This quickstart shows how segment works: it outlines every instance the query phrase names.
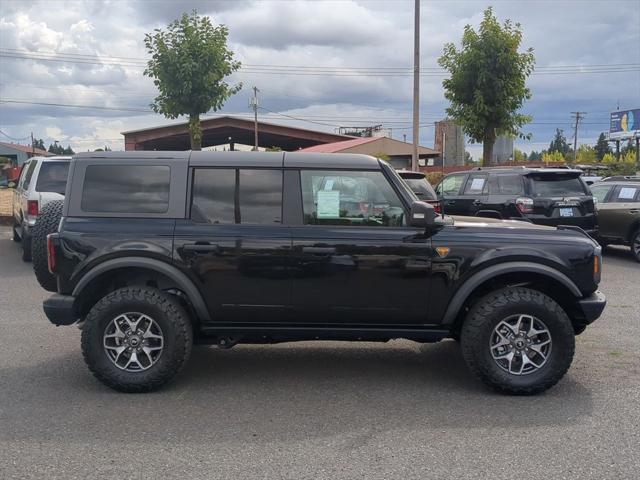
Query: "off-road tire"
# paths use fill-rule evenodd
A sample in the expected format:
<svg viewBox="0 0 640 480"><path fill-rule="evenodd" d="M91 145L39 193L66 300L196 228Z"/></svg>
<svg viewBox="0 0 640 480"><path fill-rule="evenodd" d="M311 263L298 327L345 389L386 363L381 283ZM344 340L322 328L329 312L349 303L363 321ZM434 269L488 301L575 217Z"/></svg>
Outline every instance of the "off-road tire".
<svg viewBox="0 0 640 480"><path fill-rule="evenodd" d="M28 262L31 261L31 239L30 235L24 234L23 233L21 244L22 248L21 257L24 262Z"/></svg>
<svg viewBox="0 0 640 480"><path fill-rule="evenodd" d="M491 293L478 300L472 307L463 324L461 334L461 345L463 357L470 370L488 386L502 393L517 395L531 395L545 391L554 385L564 376L571 364L575 348L575 339L573 326L565 312L553 299L538 291L527 288L516 287L501 289ZM491 356L490 339L495 326L504 319L515 314L533 315L542 321L549 330L552 342L552 347L546 362L539 370L520 376L508 372L500 368Z"/></svg>
<svg viewBox="0 0 640 480"><path fill-rule="evenodd" d="M32 236L31 247L33 267L35 275L39 283L45 290L53 292L57 291L56 277L48 270L47 247L47 235L56 232L61 218L64 202L61 200L48 202L43 208L38 218L32 231Z"/></svg>
<svg viewBox="0 0 640 480"><path fill-rule="evenodd" d="M193 334L191 322L187 314L176 299L154 288L142 287L126 287L112 292L97 302L86 317L82 330L81 344L85 361L95 377L106 385L118 391L132 393L149 392L160 388L174 377L185 365L190 355L193 342ZM110 321L119 315L128 312L138 312L151 316L162 330L164 337L164 348L157 362L145 371L130 372L117 368L107 355L103 345L103 336Z"/></svg>
<svg viewBox="0 0 640 480"><path fill-rule="evenodd" d="M640 249L635 249L636 242L640 242L640 229L639 229L632 235L631 240L631 252L636 261L640 262Z"/></svg>

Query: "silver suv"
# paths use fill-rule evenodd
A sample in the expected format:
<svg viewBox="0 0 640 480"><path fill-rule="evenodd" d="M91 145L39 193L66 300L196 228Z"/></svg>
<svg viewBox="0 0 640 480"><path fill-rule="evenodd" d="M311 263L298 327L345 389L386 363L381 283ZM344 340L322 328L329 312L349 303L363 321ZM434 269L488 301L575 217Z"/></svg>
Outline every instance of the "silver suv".
<svg viewBox="0 0 640 480"><path fill-rule="evenodd" d="M42 208L51 201L64 199L68 173L71 157L63 156L53 157L32 157L24 165L19 179L13 194L13 238L15 242L22 241L22 257L24 261L31 261L31 231Z"/></svg>

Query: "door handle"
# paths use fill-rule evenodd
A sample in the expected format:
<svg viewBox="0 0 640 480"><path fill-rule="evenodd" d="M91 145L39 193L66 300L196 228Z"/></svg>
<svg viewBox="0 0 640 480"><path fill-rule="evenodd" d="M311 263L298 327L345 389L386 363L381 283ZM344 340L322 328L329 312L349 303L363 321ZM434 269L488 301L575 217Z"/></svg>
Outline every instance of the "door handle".
<svg viewBox="0 0 640 480"><path fill-rule="evenodd" d="M448 200L450 201L446 201L445 204L450 206L455 205L456 201L454 200Z"/></svg>
<svg viewBox="0 0 640 480"><path fill-rule="evenodd" d="M479 200L474 200L473 205L476 206L481 206L482 204L483 203Z"/></svg>
<svg viewBox="0 0 640 480"><path fill-rule="evenodd" d="M182 248L185 251L197 253L218 252L220 251L220 247L216 244L202 243L189 243L183 245Z"/></svg>
<svg viewBox="0 0 640 480"><path fill-rule="evenodd" d="M335 253L336 249L333 247L303 247L302 250L303 253L306 253L318 255L330 255L334 253Z"/></svg>

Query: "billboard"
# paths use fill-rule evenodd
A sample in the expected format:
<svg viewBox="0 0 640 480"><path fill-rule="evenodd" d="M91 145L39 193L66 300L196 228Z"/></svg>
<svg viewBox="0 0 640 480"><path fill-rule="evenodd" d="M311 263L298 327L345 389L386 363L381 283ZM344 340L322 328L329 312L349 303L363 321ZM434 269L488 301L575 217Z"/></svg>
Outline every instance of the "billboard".
<svg viewBox="0 0 640 480"><path fill-rule="evenodd" d="M640 135L640 109L635 109L631 110L621 110L610 113L610 127L609 138L612 139L617 140L633 138Z"/></svg>

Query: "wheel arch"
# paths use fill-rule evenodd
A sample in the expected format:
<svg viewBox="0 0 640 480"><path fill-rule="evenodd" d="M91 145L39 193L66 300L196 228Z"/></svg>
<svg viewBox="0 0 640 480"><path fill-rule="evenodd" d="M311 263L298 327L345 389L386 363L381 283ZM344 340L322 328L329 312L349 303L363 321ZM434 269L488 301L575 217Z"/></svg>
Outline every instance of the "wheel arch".
<svg viewBox="0 0 640 480"><path fill-rule="evenodd" d="M572 320L579 320L580 313L575 300L582 297L582 293L572 280L562 273L548 266L529 262L508 262L488 267L471 276L460 287L450 302L443 318L442 324L458 331L466 313L475 300L495 289L506 286L527 285L543 292L560 304Z"/></svg>
<svg viewBox="0 0 640 480"><path fill-rule="evenodd" d="M76 307L81 316L85 315L95 302L115 287L119 287L118 283L124 283L124 285L149 285L149 281L159 287L178 289L186 298L187 302L199 320L210 321L210 315L203 298L196 286L186 275L175 267L159 260L145 257L128 257L108 260L94 267L81 278L74 288L72 294L77 300Z"/></svg>
<svg viewBox="0 0 640 480"><path fill-rule="evenodd" d="M634 220L630 225L627 232L626 238L625 240L631 243L633 239L633 235L640 229L640 217Z"/></svg>

